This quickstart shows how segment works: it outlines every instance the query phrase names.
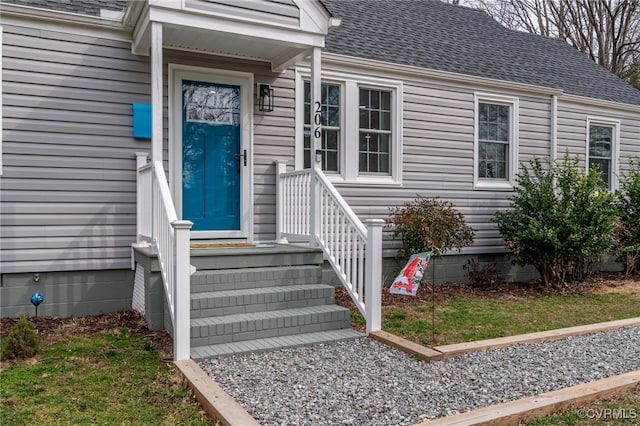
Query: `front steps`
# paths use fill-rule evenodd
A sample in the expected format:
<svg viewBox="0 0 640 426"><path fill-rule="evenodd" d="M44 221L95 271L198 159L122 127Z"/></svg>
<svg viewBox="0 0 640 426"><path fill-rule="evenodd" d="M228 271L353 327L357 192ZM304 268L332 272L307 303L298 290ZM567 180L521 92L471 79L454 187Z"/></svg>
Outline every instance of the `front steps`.
<svg viewBox="0 0 640 426"><path fill-rule="evenodd" d="M350 328L350 314L348 309L334 305L334 287L321 283L323 258L320 250L284 245L262 247L198 249L191 251L191 262L197 269L191 280L191 357L196 360L223 355L271 350L280 348L358 338L361 334Z"/></svg>

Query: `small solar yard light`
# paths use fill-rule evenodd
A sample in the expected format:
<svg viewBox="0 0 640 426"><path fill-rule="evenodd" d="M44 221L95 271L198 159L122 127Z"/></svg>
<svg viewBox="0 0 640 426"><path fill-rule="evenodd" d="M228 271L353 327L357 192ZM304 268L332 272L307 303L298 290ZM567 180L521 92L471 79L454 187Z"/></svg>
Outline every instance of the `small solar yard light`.
<svg viewBox="0 0 640 426"><path fill-rule="evenodd" d="M30 299L31 303L35 306L35 328L37 331L38 327L37 319L38 313L38 306L44 301L44 297L41 293L37 292L33 294L32 294Z"/></svg>

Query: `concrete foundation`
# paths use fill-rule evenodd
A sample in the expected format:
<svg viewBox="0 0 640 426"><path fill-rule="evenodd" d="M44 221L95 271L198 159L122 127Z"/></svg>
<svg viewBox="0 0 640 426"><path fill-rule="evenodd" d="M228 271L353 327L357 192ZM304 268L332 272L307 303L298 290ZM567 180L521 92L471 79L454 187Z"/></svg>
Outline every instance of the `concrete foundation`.
<svg viewBox="0 0 640 426"><path fill-rule="evenodd" d="M87 315L95 315L131 308L134 274L132 270L99 270L50 272L26 273L0 274L0 317L15 317L25 314L32 317L35 313L35 309L29 300L32 294L37 292L42 293L45 299L38 309L38 316L73 317Z"/></svg>
<svg viewBox="0 0 640 426"><path fill-rule="evenodd" d="M504 253L500 255L455 255L443 256L431 259L425 278L426 282L431 282L434 271L436 284L459 283L465 283L469 280L465 277L463 266L471 259L474 259L480 263L479 267L482 268L491 262L496 262L497 273L499 278L511 281L527 281L538 277L537 271L531 267L524 268L512 265ZM383 281L385 286L390 286L405 264L404 262L392 257L385 257L383 260ZM338 278L329 263L325 261L323 272L323 282L334 285L340 285Z"/></svg>

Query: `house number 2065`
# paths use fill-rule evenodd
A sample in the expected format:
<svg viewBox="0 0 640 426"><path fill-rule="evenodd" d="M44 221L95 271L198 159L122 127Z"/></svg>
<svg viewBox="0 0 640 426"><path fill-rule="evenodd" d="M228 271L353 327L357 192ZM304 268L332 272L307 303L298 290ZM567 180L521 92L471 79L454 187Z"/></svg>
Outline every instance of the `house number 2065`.
<svg viewBox="0 0 640 426"><path fill-rule="evenodd" d="M321 113L321 103L319 102L315 102L314 123L315 124L314 131L314 137L316 138L320 138L321 136L321 120L322 122Z"/></svg>

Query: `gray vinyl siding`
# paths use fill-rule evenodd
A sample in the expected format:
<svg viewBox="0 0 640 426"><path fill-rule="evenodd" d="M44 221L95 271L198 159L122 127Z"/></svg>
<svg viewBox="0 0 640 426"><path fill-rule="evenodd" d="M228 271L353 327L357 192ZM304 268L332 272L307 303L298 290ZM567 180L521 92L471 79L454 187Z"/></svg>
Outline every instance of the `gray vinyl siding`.
<svg viewBox="0 0 640 426"><path fill-rule="evenodd" d="M515 97L519 98L519 132L518 139L519 161L527 161L536 156L548 156L550 151L550 97L525 94L461 85L446 84L423 80L404 80L403 85L403 175L401 187L342 184L336 185L357 214L362 218L374 217L389 220L389 207L397 206L414 199L419 194L426 197L436 197L451 202L465 215L467 223L477 230L474 246L465 253L493 253L505 251L504 244L491 220L496 210L506 208L511 191L473 189L474 157L474 92ZM385 246L388 254L401 243L393 239L388 231Z"/></svg>
<svg viewBox="0 0 640 426"><path fill-rule="evenodd" d="M185 8L192 9L204 12L209 12L219 14L230 15L241 18L246 18L263 22L268 22L293 26L300 26L300 12L296 4L291 0L186 0L185 4Z"/></svg>
<svg viewBox="0 0 640 426"><path fill-rule="evenodd" d="M274 160L285 160L293 165L295 154L295 114L294 89L295 85L293 71L289 70L283 73L272 73L268 63L167 49L164 54L165 71L168 63L207 68L214 70L229 70L252 73L254 77L254 83L268 83L274 90L274 112L262 112L258 110L256 97L254 95L253 116L253 215L254 227L253 238L257 241L272 241L275 237L275 171ZM167 80L165 76L165 96L167 92ZM166 117L167 109L165 108L165 126L168 121ZM168 156L168 151L165 151L165 160ZM165 136L169 130L165 128ZM168 101L165 97L165 106Z"/></svg>
<svg viewBox="0 0 640 426"><path fill-rule="evenodd" d="M620 164L620 172L624 172L628 167L628 160L633 157L640 158L640 112L635 113L628 111L617 110L587 105L560 99L558 103L558 154L560 158L567 152L571 155L579 155L583 160L586 154L587 138L587 117L616 120L620 121L620 138L619 142Z"/></svg>
<svg viewBox="0 0 640 426"><path fill-rule="evenodd" d="M149 66L148 59L131 55L131 43L81 35L3 25L3 152L4 174L1 179L0 220L0 269L2 273L130 268L130 248L135 239L135 202L136 198L135 151L150 151L150 142L132 139L132 103L150 103Z"/></svg>
<svg viewBox="0 0 640 426"><path fill-rule="evenodd" d="M436 197L451 202L465 215L467 223L477 230L474 246L463 251L468 254L493 253L505 251L504 243L491 220L496 210L508 208L512 191L473 190L473 158L474 92L517 97L519 104L518 163L524 163L536 157L548 158L551 153L551 97L543 95L539 96L511 91L493 90L489 88L421 81L405 81L403 85L403 175L401 187L342 184L336 185L357 214L362 218L375 217L389 220L389 206L397 206L414 199L417 194L427 197ZM560 99L558 103L557 150L559 157L567 150L584 158L586 150L586 121L588 116L620 121L620 172L627 170L629 157L640 157L640 114L621 109L589 106ZM388 231L385 246L388 255L401 244Z"/></svg>
<svg viewBox="0 0 640 426"><path fill-rule="evenodd" d="M0 268L3 273L95 269L128 268L130 264L130 246L135 237L135 152L152 150L149 142L131 138L131 103L150 103L149 60L130 54L130 43L3 25L3 151L4 171L0 204ZM490 253L504 251L503 243L490 219L496 210L507 207L510 191L473 190L473 161L474 91L519 98L519 162L550 154L550 97L457 84L414 79L403 81L403 177L401 186L378 186L363 184L335 184L362 220L371 217L388 219L390 207L414 199L417 194L449 200L466 216L468 223L477 230L475 246L466 253ZM165 49L165 138L168 134L167 63L253 73L255 83L268 83L275 89L275 109L271 112L258 112L255 96L253 108L253 176L254 240L267 241L275 239L275 160L295 161L295 81L292 69L281 74L271 73L269 63ZM640 117L627 112L588 107L558 100L558 153L566 149L584 156L586 140L586 115L621 119L621 155L624 170L626 157L640 154ZM168 170L169 150L166 138L164 158ZM399 243L389 239L385 246L388 250Z"/></svg>

